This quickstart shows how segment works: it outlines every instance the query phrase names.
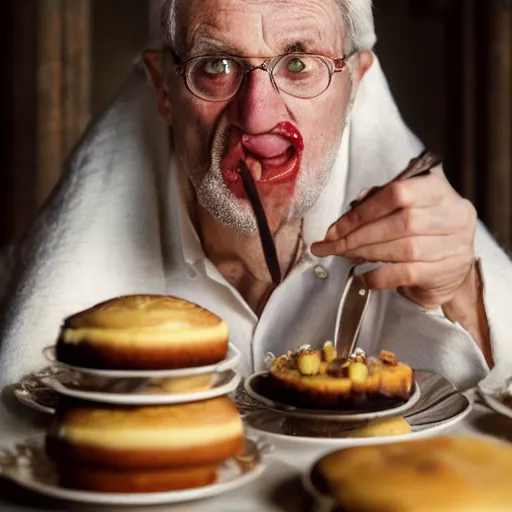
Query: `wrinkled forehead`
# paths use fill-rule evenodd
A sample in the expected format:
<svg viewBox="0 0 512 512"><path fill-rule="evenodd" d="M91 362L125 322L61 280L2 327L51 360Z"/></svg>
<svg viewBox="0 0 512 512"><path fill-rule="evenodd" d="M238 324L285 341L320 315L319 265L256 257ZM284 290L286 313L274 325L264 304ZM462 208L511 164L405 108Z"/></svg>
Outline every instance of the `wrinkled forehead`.
<svg viewBox="0 0 512 512"><path fill-rule="evenodd" d="M185 57L216 51L220 51L249 56L267 56L292 51L302 51L315 52L330 55L341 55L344 49L345 33L339 8L335 0L275 0L271 1L259 0L186 0L179 3L177 18L178 49Z"/></svg>

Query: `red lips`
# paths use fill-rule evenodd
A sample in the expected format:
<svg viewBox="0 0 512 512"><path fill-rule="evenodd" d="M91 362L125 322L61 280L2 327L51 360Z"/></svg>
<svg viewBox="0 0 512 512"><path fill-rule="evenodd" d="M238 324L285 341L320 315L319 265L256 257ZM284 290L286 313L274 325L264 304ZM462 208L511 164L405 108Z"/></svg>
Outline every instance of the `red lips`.
<svg viewBox="0 0 512 512"><path fill-rule="evenodd" d="M245 134L236 129L232 129L229 142L229 148L221 163L221 169L228 187L238 196L244 195L238 170L238 164L240 160L244 160L253 175L255 182L259 185L274 185L295 180L300 168L301 154L304 146L302 136L295 126L288 122L277 124L274 129L267 133L258 135Z"/></svg>

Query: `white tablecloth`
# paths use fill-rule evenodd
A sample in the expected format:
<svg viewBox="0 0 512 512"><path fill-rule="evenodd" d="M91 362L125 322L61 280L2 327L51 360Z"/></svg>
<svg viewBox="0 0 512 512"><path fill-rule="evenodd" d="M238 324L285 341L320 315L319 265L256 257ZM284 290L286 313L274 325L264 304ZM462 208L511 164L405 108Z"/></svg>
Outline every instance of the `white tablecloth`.
<svg viewBox="0 0 512 512"><path fill-rule="evenodd" d="M144 507L105 507L67 503L48 500L0 480L0 511L17 512L29 512L46 510L57 511L63 510L80 511L140 512L151 511L196 512L303 512L306 499L300 485L300 477L320 453L313 451L303 452L285 451L276 446L273 452L266 457L267 468L261 477L241 488L218 497L179 505ZM7 390L3 395L0 411L0 445L4 447L42 431L47 423L43 415L35 414L15 402ZM461 422L444 433L489 436L512 442L512 420L491 411L476 399L471 413Z"/></svg>

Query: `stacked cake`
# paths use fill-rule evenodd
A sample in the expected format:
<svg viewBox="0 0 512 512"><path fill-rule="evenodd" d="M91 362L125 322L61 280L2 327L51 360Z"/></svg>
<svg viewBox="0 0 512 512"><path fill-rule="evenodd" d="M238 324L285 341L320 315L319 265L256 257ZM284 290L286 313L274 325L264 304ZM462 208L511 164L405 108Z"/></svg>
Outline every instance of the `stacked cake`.
<svg viewBox="0 0 512 512"><path fill-rule="evenodd" d="M137 388L148 391L135 393L128 403L107 403L96 392L94 401L64 395L59 403L54 422L46 436L46 450L49 457L57 465L61 485L78 489L108 492L155 492L199 487L215 482L220 465L243 450L244 439L243 423L236 407L225 394L215 393L215 386L222 374L228 372L233 376L233 390L240 378L224 363L229 357L228 328L216 315L182 299L166 296L139 295L116 298L65 319L55 350L56 362L93 377L112 379L114 385L123 385L136 378ZM158 393L158 405L148 405L148 397L154 397Z"/></svg>

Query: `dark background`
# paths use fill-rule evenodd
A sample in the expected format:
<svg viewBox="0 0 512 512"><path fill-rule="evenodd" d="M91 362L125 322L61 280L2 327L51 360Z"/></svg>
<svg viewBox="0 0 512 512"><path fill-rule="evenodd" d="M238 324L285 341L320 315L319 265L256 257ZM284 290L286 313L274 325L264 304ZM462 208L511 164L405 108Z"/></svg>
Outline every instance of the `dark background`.
<svg viewBox="0 0 512 512"><path fill-rule="evenodd" d="M512 17L510 0L375 0L375 16L379 40L376 49L404 118L429 148L443 155L447 173L454 186L477 206L481 216L502 244L512 250L512 132L511 127L512 101ZM133 58L147 42L147 1L141 0L1 0L0 15L4 74L0 91L0 115L6 136L2 137L3 168L0 174L0 246L22 235L58 177L62 163L89 119L100 112L128 72Z"/></svg>

